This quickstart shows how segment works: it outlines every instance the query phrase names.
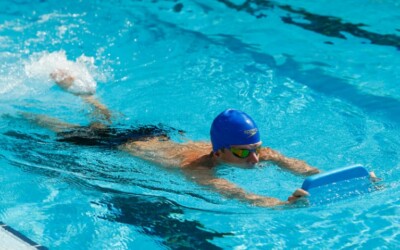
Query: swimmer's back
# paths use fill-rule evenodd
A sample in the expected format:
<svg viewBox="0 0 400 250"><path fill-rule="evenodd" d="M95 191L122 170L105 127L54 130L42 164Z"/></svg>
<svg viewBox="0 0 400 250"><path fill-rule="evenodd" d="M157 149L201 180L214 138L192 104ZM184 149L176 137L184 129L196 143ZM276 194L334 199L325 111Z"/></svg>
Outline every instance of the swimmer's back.
<svg viewBox="0 0 400 250"><path fill-rule="evenodd" d="M131 141L123 145L120 149L128 152L135 156L136 156L155 163L162 164L163 166L178 167L189 167L194 165L201 158L210 154L212 148L210 143L200 142L193 142L179 143L169 140L160 140L157 138L152 138L154 139L139 141Z"/></svg>

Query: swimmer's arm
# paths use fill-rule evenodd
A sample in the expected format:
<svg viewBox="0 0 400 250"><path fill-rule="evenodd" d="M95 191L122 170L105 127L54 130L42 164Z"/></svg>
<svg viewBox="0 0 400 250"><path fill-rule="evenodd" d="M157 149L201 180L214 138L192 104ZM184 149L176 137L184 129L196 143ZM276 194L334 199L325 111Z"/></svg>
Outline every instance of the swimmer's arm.
<svg viewBox="0 0 400 250"><path fill-rule="evenodd" d="M101 115L105 118L105 120L111 123L111 119L112 113L107 107L107 106L102 103L93 95L85 95L73 93L76 95L80 96L85 102L89 104L93 107L95 108L95 112ZM56 70L50 74L50 77L54 80L57 85L63 89L63 90L68 91L68 88L72 86L75 80L74 76L70 75L67 71L61 70Z"/></svg>
<svg viewBox="0 0 400 250"><path fill-rule="evenodd" d="M208 168L197 167L195 168L184 168L182 169L185 174L190 180L195 182L200 185L210 188L228 198L232 198L240 200L257 206L266 207L271 207L275 206L288 204L295 201L293 200L286 202L275 198L263 196L247 192L243 189L225 179L215 177L212 170Z"/></svg>
<svg viewBox="0 0 400 250"><path fill-rule="evenodd" d="M270 161L275 163L279 166L292 172L303 175L307 176L319 173L321 171L320 170L316 168L309 165L304 161L293 158L290 158L286 157L277 151L274 150L270 148L262 148L259 157L260 161Z"/></svg>

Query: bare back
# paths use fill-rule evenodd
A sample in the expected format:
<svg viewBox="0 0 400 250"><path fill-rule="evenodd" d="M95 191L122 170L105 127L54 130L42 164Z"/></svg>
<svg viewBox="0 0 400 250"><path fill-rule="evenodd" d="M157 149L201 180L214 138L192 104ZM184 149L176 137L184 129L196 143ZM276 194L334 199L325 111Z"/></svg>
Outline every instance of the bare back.
<svg viewBox="0 0 400 250"><path fill-rule="evenodd" d="M120 149L126 151L135 156L164 166L173 167L194 167L197 165L209 165L211 168L211 159L207 163L207 157L210 153L212 149L210 144L203 142L197 142L177 143L170 140L161 140L157 137L144 141L136 141L128 142L120 146Z"/></svg>

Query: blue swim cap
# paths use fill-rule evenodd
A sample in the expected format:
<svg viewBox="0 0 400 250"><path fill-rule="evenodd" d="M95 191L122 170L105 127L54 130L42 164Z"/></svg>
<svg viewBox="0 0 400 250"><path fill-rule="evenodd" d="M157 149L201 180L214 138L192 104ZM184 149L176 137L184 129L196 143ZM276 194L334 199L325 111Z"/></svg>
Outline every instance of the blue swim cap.
<svg viewBox="0 0 400 250"><path fill-rule="evenodd" d="M229 109L224 111L215 118L212 124L210 132L211 140L213 148L213 152L217 152L219 149L228 148L232 145L243 145L252 144L260 142L260 134L257 126L251 117L245 113L241 111L232 109Z"/></svg>

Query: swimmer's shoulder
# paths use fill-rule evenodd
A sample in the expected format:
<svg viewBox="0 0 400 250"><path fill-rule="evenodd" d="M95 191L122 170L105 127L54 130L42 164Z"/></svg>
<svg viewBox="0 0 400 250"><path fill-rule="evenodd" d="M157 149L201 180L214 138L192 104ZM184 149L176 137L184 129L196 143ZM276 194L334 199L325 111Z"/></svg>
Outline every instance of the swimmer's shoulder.
<svg viewBox="0 0 400 250"><path fill-rule="evenodd" d="M188 142L184 144L182 144L185 149L182 153L182 160L183 158L181 165L182 168L212 168L214 164L213 164L211 152L212 152L212 147L210 143L204 142Z"/></svg>
<svg viewBox="0 0 400 250"><path fill-rule="evenodd" d="M180 143L169 140L159 140L157 137L152 139L143 141L136 141L128 142L120 146L120 149L128 152L135 156L147 159L152 156L151 160L156 162L165 163L168 161L173 161L177 166L182 167L193 166L201 164L208 161L208 157L212 149L211 144L204 142L197 142L189 141L184 143Z"/></svg>

